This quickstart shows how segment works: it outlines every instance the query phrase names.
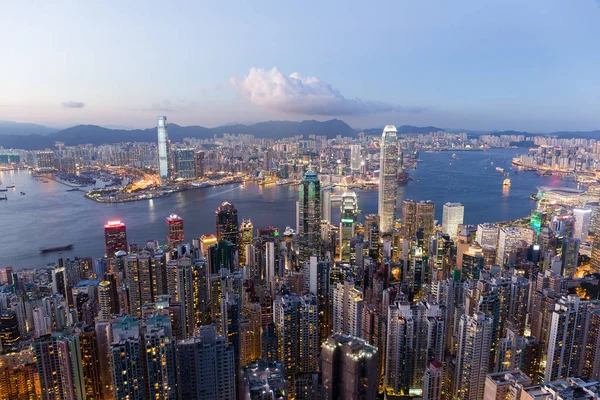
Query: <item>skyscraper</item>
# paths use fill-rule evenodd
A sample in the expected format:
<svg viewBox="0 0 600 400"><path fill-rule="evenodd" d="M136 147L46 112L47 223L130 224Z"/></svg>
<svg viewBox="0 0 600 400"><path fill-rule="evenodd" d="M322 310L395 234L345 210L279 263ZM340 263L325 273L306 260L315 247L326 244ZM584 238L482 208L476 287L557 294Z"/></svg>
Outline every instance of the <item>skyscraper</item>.
<svg viewBox="0 0 600 400"><path fill-rule="evenodd" d="M579 209L577 208L573 210L573 214L575 218L575 226L573 236L573 238L578 239L581 241L586 241L589 231L592 214L592 209Z"/></svg>
<svg viewBox="0 0 600 400"><path fill-rule="evenodd" d="M196 178L196 169L195 150L192 148L179 148L174 150L174 167L176 175L176 180L190 180Z"/></svg>
<svg viewBox="0 0 600 400"><path fill-rule="evenodd" d="M116 321L112 325L112 342L110 346L110 364L112 368L112 378L114 394L116 399L122 399L141 400L146 398L144 384L145 382L139 322L132 319L129 315Z"/></svg>
<svg viewBox="0 0 600 400"><path fill-rule="evenodd" d="M393 233L396 212L397 190L398 160L398 144L397 131L395 125L387 125L383 130L381 146L379 181L378 212L380 218L380 222L379 226L381 235L387 235Z"/></svg>
<svg viewBox="0 0 600 400"><path fill-rule="evenodd" d="M361 163L361 145L359 144L354 144L352 145L351 146L351 168L352 172L356 172L360 171Z"/></svg>
<svg viewBox="0 0 600 400"><path fill-rule="evenodd" d="M377 347L370 345L363 339L354 336L337 333L333 333L322 346L323 397L327 400L348 399L357 399L372 400L376 399L379 378L378 363L379 353Z"/></svg>
<svg viewBox="0 0 600 400"><path fill-rule="evenodd" d="M177 399L177 381L176 352L175 341L172 334L170 318L166 315L156 314L146 320L146 326L143 332L143 345L145 365L144 367L147 398L152 399Z"/></svg>
<svg viewBox="0 0 600 400"><path fill-rule="evenodd" d="M333 291L333 332L338 333L347 334L355 336L361 336L362 332L362 316L363 300L361 291L354 287L354 282L345 281L344 283L338 282Z"/></svg>
<svg viewBox="0 0 600 400"><path fill-rule="evenodd" d="M315 171L309 171L305 173L299 187L298 216L298 232L300 243L299 257L301 261L308 260L311 255L320 253L321 223L321 200L322 194L320 182Z"/></svg>
<svg viewBox="0 0 600 400"><path fill-rule="evenodd" d="M169 141L168 137L167 116L158 116L157 119L158 147L159 165L159 175L161 179L167 180L170 178L169 163Z"/></svg>
<svg viewBox="0 0 600 400"><path fill-rule="evenodd" d="M127 251L127 244L126 225L119 220L111 220L106 223L104 227L105 235L106 255L108 259L114 258L115 253L120 250Z"/></svg>
<svg viewBox="0 0 600 400"><path fill-rule="evenodd" d="M247 259L247 250L245 246L252 245L253 239L253 223L249 220L243 220L240 229L240 239L239 260L240 266L248 265L249 261Z"/></svg>
<svg viewBox="0 0 600 400"><path fill-rule="evenodd" d="M350 262L351 250L350 241L352 237L356 236L355 228L358 215L358 206L356 193L349 191L342 194L341 212L339 241L340 261Z"/></svg>
<svg viewBox="0 0 600 400"><path fill-rule="evenodd" d="M166 218L167 230L167 242L170 247L175 247L184 242L184 222L182 218L176 214L172 213Z"/></svg>
<svg viewBox="0 0 600 400"><path fill-rule="evenodd" d="M437 360L432 361L428 368L425 372L423 379L423 400L440 400L442 397L442 390L443 368L442 364Z"/></svg>
<svg viewBox="0 0 600 400"><path fill-rule="evenodd" d="M15 312L11 310L5 310L0 313L0 349L5 352L17 351L18 343L21 338L17 316Z"/></svg>
<svg viewBox="0 0 600 400"><path fill-rule="evenodd" d="M237 248L239 241L239 232L238 213L234 205L228 202L224 202L216 209L216 234L218 241L227 241L233 244Z"/></svg>
<svg viewBox="0 0 600 400"><path fill-rule="evenodd" d="M452 203L448 202L443 205L442 228L443 233L448 234L453 241L456 241L458 234L459 225L463 225L464 213L464 206L460 203Z"/></svg>
<svg viewBox="0 0 600 400"><path fill-rule="evenodd" d="M466 314L462 315L459 325L459 339L456 366L456 373L454 379L454 398L465 400L478 400L484 398L485 385L486 377L488 372L491 344L492 346L493 326L494 319L493 316L478 312L470 316Z"/></svg>
<svg viewBox="0 0 600 400"><path fill-rule="evenodd" d="M112 291L117 289L112 286L112 282L107 280L101 281L98 285L98 302L99 304L98 319L103 321L108 320L112 316L113 306L112 302L114 296Z"/></svg>

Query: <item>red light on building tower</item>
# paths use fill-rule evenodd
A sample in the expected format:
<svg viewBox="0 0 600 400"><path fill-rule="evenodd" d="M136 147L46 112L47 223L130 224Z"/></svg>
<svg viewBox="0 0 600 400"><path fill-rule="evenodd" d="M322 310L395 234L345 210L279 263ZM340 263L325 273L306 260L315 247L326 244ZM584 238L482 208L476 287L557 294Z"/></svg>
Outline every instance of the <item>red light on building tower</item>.
<svg viewBox="0 0 600 400"><path fill-rule="evenodd" d="M106 254L107 258L113 258L116 252L120 250L127 251L127 244L126 225L122 221L118 220L112 220L107 222L104 226L105 236Z"/></svg>
<svg viewBox="0 0 600 400"><path fill-rule="evenodd" d="M175 214L171 214L166 218L167 228L167 239L168 245L173 247L183 243L184 241L184 236L183 219Z"/></svg>

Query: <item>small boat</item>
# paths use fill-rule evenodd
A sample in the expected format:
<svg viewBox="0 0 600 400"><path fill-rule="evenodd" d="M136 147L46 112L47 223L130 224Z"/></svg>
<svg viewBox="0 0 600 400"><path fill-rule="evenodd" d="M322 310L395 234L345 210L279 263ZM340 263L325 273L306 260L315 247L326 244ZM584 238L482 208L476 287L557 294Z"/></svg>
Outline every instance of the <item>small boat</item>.
<svg viewBox="0 0 600 400"><path fill-rule="evenodd" d="M0 200L7 200L7 196L5 194L4 196L0 196Z"/></svg>
<svg viewBox="0 0 600 400"><path fill-rule="evenodd" d="M13 184L11 185L7 185L6 188L8 189L17 187Z"/></svg>
<svg viewBox="0 0 600 400"><path fill-rule="evenodd" d="M498 171L502 173L504 173L504 168L500 167L496 167L496 171Z"/></svg>
<svg viewBox="0 0 600 400"><path fill-rule="evenodd" d="M529 198L534 201L537 201L538 200L537 195L537 193L533 193Z"/></svg>
<svg viewBox="0 0 600 400"><path fill-rule="evenodd" d="M25 195L26 193L22 191L20 193L21 195Z"/></svg>
<svg viewBox="0 0 600 400"><path fill-rule="evenodd" d="M6 192L9 190L5 188L0 188L0 192Z"/></svg>
<svg viewBox="0 0 600 400"><path fill-rule="evenodd" d="M455 158L456 156L455 152L454 154L453 152L452 157Z"/></svg>
<svg viewBox="0 0 600 400"><path fill-rule="evenodd" d="M512 186L511 185L511 182L509 178L505 178L507 179L504 179L503 184L503 186L508 187Z"/></svg>

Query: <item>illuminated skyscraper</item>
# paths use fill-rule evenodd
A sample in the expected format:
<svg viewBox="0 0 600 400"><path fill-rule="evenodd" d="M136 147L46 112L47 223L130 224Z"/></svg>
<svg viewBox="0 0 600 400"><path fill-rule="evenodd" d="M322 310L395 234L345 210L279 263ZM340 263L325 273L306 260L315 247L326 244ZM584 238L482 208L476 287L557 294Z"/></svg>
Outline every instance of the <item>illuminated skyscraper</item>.
<svg viewBox="0 0 600 400"><path fill-rule="evenodd" d="M216 234L218 241L227 241L233 244L237 248L239 241L239 232L238 213L234 205L228 202L224 202L217 208L216 215Z"/></svg>
<svg viewBox="0 0 600 400"><path fill-rule="evenodd" d="M311 255L320 253L321 223L321 198L322 194L320 182L315 171L309 171L305 173L299 187L298 216L298 232L300 243L300 252L299 256L300 260L308 260Z"/></svg>
<svg viewBox="0 0 600 400"><path fill-rule="evenodd" d="M85 398L83 370L78 337L66 336L59 333L54 333L51 335L45 335L35 340L33 345L36 357L37 371L39 375L42 395L40 399L47 400L75 400Z"/></svg>
<svg viewBox="0 0 600 400"><path fill-rule="evenodd" d="M103 321L108 320L112 316L113 306L112 302L114 296L112 291L117 289L112 287L112 281L101 281L98 286L98 302L99 304L98 319Z"/></svg>
<svg viewBox="0 0 600 400"><path fill-rule="evenodd" d="M438 360L434 360L434 361L430 363L429 368L425 372L423 379L423 400L440 400L442 397L442 390L443 368L442 364Z"/></svg>
<svg viewBox="0 0 600 400"><path fill-rule="evenodd" d="M435 211L435 205L432 201L429 200L425 201L421 201L416 204L416 220L417 232L419 228L423 228L424 238L427 240L432 236L434 231Z"/></svg>
<svg viewBox="0 0 600 400"><path fill-rule="evenodd" d="M375 400L377 396L377 391L379 375L378 366L378 349L358 337L335 333L322 344L323 384L324 391L323 398L327 400L348 399L354 399Z"/></svg>
<svg viewBox="0 0 600 400"><path fill-rule="evenodd" d="M448 234L453 241L455 241L458 235L459 225L463 225L464 213L464 206L460 203L446 203L443 205L442 228L443 233Z"/></svg>
<svg viewBox="0 0 600 400"><path fill-rule="evenodd" d="M203 151L199 151L195 153L195 176L196 178L200 178L204 177L205 173L204 168L204 153Z"/></svg>
<svg viewBox="0 0 600 400"><path fill-rule="evenodd" d="M145 328L142 334L145 365L144 367L145 375L145 382L149 399L177 399L177 381L176 350L175 341L172 334L171 322L169 316L157 314L147 319Z"/></svg>
<svg viewBox="0 0 600 400"><path fill-rule="evenodd" d="M106 256L110 259L114 257L115 253L120 250L127 251L127 244L126 225L122 222L118 220L113 220L107 222L104 227L105 233Z"/></svg>
<svg viewBox="0 0 600 400"><path fill-rule="evenodd" d="M355 228L359 211L357 201L357 197L356 193L350 191L342 194L340 230L340 241L339 245L340 251L340 260L343 261L349 262L351 253L350 239L356 236Z"/></svg>
<svg viewBox="0 0 600 400"><path fill-rule="evenodd" d="M354 282L345 281L344 283L337 283L333 291L333 332L357 336L362 336L362 316L363 300L361 291L354 286Z"/></svg>
<svg viewBox="0 0 600 400"><path fill-rule="evenodd" d="M166 218L167 228L167 242L170 247L175 247L184 242L184 222L182 218L176 214L172 213Z"/></svg>
<svg viewBox="0 0 600 400"><path fill-rule="evenodd" d="M352 145L351 146L351 168L352 172L356 172L360 171L361 163L361 145L359 144L354 144Z"/></svg>
<svg viewBox="0 0 600 400"><path fill-rule="evenodd" d="M170 178L169 163L169 141L168 137L167 116L158 116L157 119L158 147L159 165L159 177L166 180Z"/></svg>
<svg viewBox="0 0 600 400"><path fill-rule="evenodd" d="M11 310L5 310L0 313L0 342L2 351L7 352L16 351L18 343L21 338L17 316L15 312Z"/></svg>
<svg viewBox="0 0 600 400"><path fill-rule="evenodd" d="M387 125L383 130L381 146L379 181L378 213L380 217L380 222L379 226L381 235L390 235L393 231L396 212L397 190L398 160L398 144L397 131L395 125Z"/></svg>
<svg viewBox="0 0 600 400"><path fill-rule="evenodd" d="M494 316L486 315L480 312L475 312L472 317L466 314L462 315L459 325L459 338L456 367L456 373L454 379L454 398L465 400L476 400L483 399L485 388L485 383L489 365L490 349L492 345Z"/></svg>
<svg viewBox="0 0 600 400"><path fill-rule="evenodd" d="M195 150L192 148L179 148L174 151L174 167L176 175L176 180L190 180L196 178L196 169Z"/></svg>
<svg viewBox="0 0 600 400"><path fill-rule="evenodd" d="M110 348L110 364L112 368L112 377L114 394L116 399L123 399L140 400L145 399L144 378L144 368L142 354L142 348L140 338L140 332L139 321L133 320L130 316L126 316L116 321L112 324L112 342Z"/></svg>
<svg viewBox="0 0 600 400"><path fill-rule="evenodd" d="M600 225L594 233L594 240L592 246L592 250L590 260L590 265L594 272L600 272Z"/></svg>
<svg viewBox="0 0 600 400"><path fill-rule="evenodd" d="M241 235L239 254L239 260L240 266L248 265L246 250L246 246L252 245L253 239L253 223L249 220L243 220L240 229L240 237Z"/></svg>

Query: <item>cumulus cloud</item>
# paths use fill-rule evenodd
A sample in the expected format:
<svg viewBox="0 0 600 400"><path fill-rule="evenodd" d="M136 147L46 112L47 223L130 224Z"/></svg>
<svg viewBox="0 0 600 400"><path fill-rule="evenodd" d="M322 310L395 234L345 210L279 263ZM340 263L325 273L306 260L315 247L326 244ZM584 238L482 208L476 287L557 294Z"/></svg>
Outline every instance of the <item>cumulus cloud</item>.
<svg viewBox="0 0 600 400"><path fill-rule="evenodd" d="M82 102L74 101L65 101L67 102L62 102L61 104L63 108L82 108L86 105Z"/></svg>
<svg viewBox="0 0 600 400"><path fill-rule="evenodd" d="M256 105L272 110L305 114L334 116L339 115L356 115L396 111L407 112L420 112L419 108L409 108L376 101L367 101L356 98L347 98L329 84L315 77L304 77L297 73L286 76L276 67L270 70L259 68L251 68L247 76L242 79L231 77L230 82L236 91Z"/></svg>

